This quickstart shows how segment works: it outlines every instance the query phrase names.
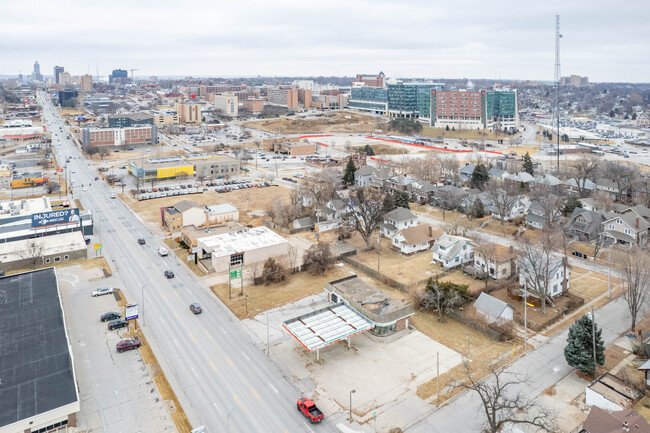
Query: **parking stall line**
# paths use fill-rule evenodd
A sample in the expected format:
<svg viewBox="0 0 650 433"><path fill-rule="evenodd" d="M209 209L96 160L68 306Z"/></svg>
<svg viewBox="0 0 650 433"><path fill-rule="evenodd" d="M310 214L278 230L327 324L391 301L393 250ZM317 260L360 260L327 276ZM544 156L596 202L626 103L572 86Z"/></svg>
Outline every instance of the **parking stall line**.
<svg viewBox="0 0 650 433"><path fill-rule="evenodd" d="M234 364L231 359L227 356L226 357L227 362L231 365L229 366L234 366Z"/></svg>
<svg viewBox="0 0 650 433"><path fill-rule="evenodd" d="M213 370L214 371L216 372L217 370L216 366L210 361L209 364Z"/></svg>
<svg viewBox="0 0 650 433"><path fill-rule="evenodd" d="M236 395L233 395L233 398L234 400L241 409L243 409L243 406L240 401Z"/></svg>
<svg viewBox="0 0 650 433"><path fill-rule="evenodd" d="M251 385L250 389L254 396L259 400L260 400L260 396L259 395Z"/></svg>

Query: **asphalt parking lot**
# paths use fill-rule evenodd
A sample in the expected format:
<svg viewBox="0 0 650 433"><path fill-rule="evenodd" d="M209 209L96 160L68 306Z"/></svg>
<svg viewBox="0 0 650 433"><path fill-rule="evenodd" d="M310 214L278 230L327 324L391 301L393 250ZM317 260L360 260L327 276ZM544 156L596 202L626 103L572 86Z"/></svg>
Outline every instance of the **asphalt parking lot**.
<svg viewBox="0 0 650 433"><path fill-rule="evenodd" d="M101 314L111 311L121 312L113 295L92 297L90 292L101 287L120 287L120 283L116 278L98 279L102 276L96 269L84 270L78 266L57 269L67 327L72 348L81 404L77 427L88 432L175 432L176 428L156 387L137 349L118 353L115 346L121 340L120 335L125 333L127 328L109 331L106 323L99 320Z"/></svg>

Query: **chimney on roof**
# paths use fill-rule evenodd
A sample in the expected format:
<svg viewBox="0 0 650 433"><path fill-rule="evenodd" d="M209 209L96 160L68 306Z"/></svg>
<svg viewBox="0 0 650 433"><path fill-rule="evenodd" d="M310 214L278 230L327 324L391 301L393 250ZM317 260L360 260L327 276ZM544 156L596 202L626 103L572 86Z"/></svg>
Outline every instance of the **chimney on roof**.
<svg viewBox="0 0 650 433"><path fill-rule="evenodd" d="M638 230L639 226L639 218L637 215L636 220L636 227Z"/></svg>

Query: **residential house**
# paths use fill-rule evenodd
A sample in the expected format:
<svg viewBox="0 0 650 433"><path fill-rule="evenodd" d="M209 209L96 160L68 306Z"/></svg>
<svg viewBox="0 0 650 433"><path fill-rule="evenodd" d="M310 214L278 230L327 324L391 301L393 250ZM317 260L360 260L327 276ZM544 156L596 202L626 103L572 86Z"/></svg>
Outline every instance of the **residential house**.
<svg viewBox="0 0 650 433"><path fill-rule="evenodd" d="M511 206L509 210L504 217L504 221L511 221L515 219L524 217L526 212L530 205L529 199L523 196L518 196L516 200L513 201ZM501 216L498 209L493 205L491 208L491 214L492 218L496 219L501 220ZM506 194L506 192L502 190L502 194Z"/></svg>
<svg viewBox="0 0 650 433"><path fill-rule="evenodd" d="M511 187L515 188L519 188L528 189L529 184L533 181L534 177L528 173L522 171L514 175L507 175L504 180L505 184Z"/></svg>
<svg viewBox="0 0 650 433"><path fill-rule="evenodd" d="M552 298L561 295L564 290L569 290L569 272L567 267L566 277L565 272L563 258L557 254L553 253L549 256L545 253L540 251L537 257L520 258L517 264L519 271L519 285L534 296L537 288L546 287L547 296ZM535 260L535 264L531 264L531 260ZM562 288L566 285L565 289Z"/></svg>
<svg viewBox="0 0 650 433"><path fill-rule="evenodd" d="M442 236L444 232L439 228L434 228L427 224L420 224L415 226L404 229L398 232L392 239L392 243L395 248L399 249L402 254L411 254L429 249L433 246L434 241Z"/></svg>
<svg viewBox="0 0 650 433"><path fill-rule="evenodd" d="M379 225L380 229L380 235L392 239L399 232L404 229L417 226L417 216L413 214L409 209L398 207L384 215L384 222Z"/></svg>
<svg viewBox="0 0 650 433"><path fill-rule="evenodd" d="M596 182L596 188L597 190L606 192L613 200L617 200L619 196L619 189L617 184L614 180L606 178L599 178Z"/></svg>
<svg viewBox="0 0 650 433"><path fill-rule="evenodd" d="M601 212L590 211L583 208L575 208L573 212L565 226L565 229L568 235L578 240L589 242L593 241L601 235L602 224L606 218Z"/></svg>
<svg viewBox="0 0 650 433"><path fill-rule="evenodd" d="M515 275L517 268L517 262L518 252L511 246L505 246L498 244L494 244L494 249L491 255L487 258L479 251L475 250L474 261L474 267L481 272L487 272L490 277L496 280L500 280L509 278Z"/></svg>
<svg viewBox="0 0 650 433"><path fill-rule="evenodd" d="M561 180L554 176L549 174L544 174L543 176L533 179L529 184L529 190L532 192L547 193L551 193L557 195L561 195L561 191L564 184Z"/></svg>
<svg viewBox="0 0 650 433"><path fill-rule="evenodd" d="M482 292L474 303L473 305L477 315L485 319L489 323L493 323L502 324L513 320L514 316L514 308L505 302L486 293Z"/></svg>
<svg viewBox="0 0 650 433"><path fill-rule="evenodd" d="M594 199L590 197L586 197L588 198L581 198L579 199L583 209L591 211L604 211L604 209L598 209L598 207Z"/></svg>
<svg viewBox="0 0 650 433"><path fill-rule="evenodd" d="M384 190L384 183L389 179L394 176L394 170L390 167L381 167L371 174L370 179L370 186L371 186L380 190Z"/></svg>
<svg viewBox="0 0 650 433"><path fill-rule="evenodd" d="M437 186L427 181L416 179L407 186L407 192L411 201L416 202L422 204L428 204L433 200L434 196Z"/></svg>
<svg viewBox="0 0 650 433"><path fill-rule="evenodd" d="M472 178L473 173L476 166L475 164L465 163L467 164L459 169L459 174L462 181L470 181Z"/></svg>
<svg viewBox="0 0 650 433"><path fill-rule="evenodd" d="M649 209L643 205L636 205L631 207L627 206L626 208L619 211L615 210L615 212L622 214L629 213L627 212L632 212L638 216L643 217L646 221L650 221L650 209Z"/></svg>
<svg viewBox="0 0 650 433"><path fill-rule="evenodd" d="M348 204L343 200L339 198L333 198L326 204L325 215L327 220L341 219L348 211Z"/></svg>
<svg viewBox="0 0 650 433"><path fill-rule="evenodd" d="M648 230L650 226L646 220L638 215L634 212L625 212L624 214L612 215L603 222L603 235L606 245L617 244L626 245L630 246L635 245L642 247L647 244L648 234Z"/></svg>
<svg viewBox="0 0 650 433"><path fill-rule="evenodd" d="M199 227L205 225L206 220L204 208L195 202L188 200L183 200L170 207L162 208L162 224L172 232L180 232L183 226L192 225Z"/></svg>
<svg viewBox="0 0 650 433"><path fill-rule="evenodd" d="M472 262L474 258L474 245L471 240L464 237L450 235L445 233L435 241L431 249L433 252L433 261L438 263L445 268L449 269Z"/></svg>
<svg viewBox="0 0 650 433"><path fill-rule="evenodd" d="M468 192L452 185L446 185L441 187L437 187L434 192L433 199L433 204L442 208L449 210L457 208L460 204L463 198L469 196Z"/></svg>
<svg viewBox="0 0 650 433"><path fill-rule="evenodd" d="M491 197L487 192L483 192L477 189L473 189L468 191L468 195L460 200L459 209L465 213L469 212L477 199L481 201L484 211L485 215L489 215L493 210L493 202Z"/></svg>
<svg viewBox="0 0 650 433"><path fill-rule="evenodd" d="M650 425L643 416L639 415L635 410L627 409L619 411L609 412L594 405L583 424L573 431L580 433L627 433L631 431L634 433L650 433Z"/></svg>
<svg viewBox="0 0 650 433"><path fill-rule="evenodd" d="M209 226L215 225L222 224L227 221L239 221L239 212L237 208L230 204L224 203L225 204L214 205L205 207L206 216L205 214L206 224Z"/></svg>
<svg viewBox="0 0 650 433"><path fill-rule="evenodd" d="M580 194L581 187L585 191L589 194L596 190L597 186L596 183L588 179L581 179L578 181L574 178L570 178L565 181L564 184L566 188L568 193L573 194Z"/></svg>
<svg viewBox="0 0 650 433"><path fill-rule="evenodd" d="M535 199L529 206L525 217L527 226L539 229L543 229L549 221L551 221L557 216L561 215L560 210L554 208L551 212L555 215L547 215L547 210Z"/></svg>
<svg viewBox="0 0 650 433"><path fill-rule="evenodd" d="M594 406L609 411L614 411L626 409L628 407L642 395L641 391L627 384L622 380L609 372L605 372L595 380L586 388L585 403L589 406Z"/></svg>
<svg viewBox="0 0 650 433"><path fill-rule="evenodd" d="M392 177L388 179L384 182L384 190L392 194L396 192L405 192L410 184L415 180L413 177L402 175L398 175Z"/></svg>
<svg viewBox="0 0 650 433"><path fill-rule="evenodd" d="M372 174L378 170L370 165L366 165L355 171L354 176L354 182L356 187L366 187L370 186Z"/></svg>
<svg viewBox="0 0 650 433"><path fill-rule="evenodd" d="M502 183L509 174L506 170L504 170L493 167L488 172L489 177L490 175L490 181L495 181L498 183Z"/></svg>

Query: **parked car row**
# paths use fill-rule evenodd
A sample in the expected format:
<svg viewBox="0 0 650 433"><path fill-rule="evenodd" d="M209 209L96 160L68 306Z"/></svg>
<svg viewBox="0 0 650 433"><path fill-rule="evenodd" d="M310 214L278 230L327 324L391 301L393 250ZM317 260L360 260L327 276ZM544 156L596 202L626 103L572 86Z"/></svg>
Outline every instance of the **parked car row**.
<svg viewBox="0 0 650 433"><path fill-rule="evenodd" d="M296 182L298 181L292 178L287 177L283 177L282 180L284 180L288 182L294 183L298 183Z"/></svg>

